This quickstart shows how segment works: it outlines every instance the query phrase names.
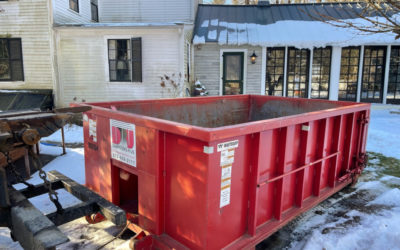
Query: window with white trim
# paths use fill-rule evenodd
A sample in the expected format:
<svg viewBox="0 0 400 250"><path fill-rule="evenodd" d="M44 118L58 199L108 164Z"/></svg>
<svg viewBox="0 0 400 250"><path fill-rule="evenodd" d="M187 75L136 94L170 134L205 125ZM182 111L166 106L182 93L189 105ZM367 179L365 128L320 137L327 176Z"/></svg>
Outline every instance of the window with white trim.
<svg viewBox="0 0 400 250"><path fill-rule="evenodd" d="M120 82L124 81L129 82L142 82L142 51L141 38L133 38L129 39L108 39L109 73L110 81L118 81Z"/></svg>

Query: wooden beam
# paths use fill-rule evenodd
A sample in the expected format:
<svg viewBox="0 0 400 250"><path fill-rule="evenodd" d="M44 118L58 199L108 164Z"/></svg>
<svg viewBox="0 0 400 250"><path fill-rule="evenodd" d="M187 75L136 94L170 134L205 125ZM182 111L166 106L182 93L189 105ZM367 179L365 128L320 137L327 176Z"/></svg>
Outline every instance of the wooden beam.
<svg viewBox="0 0 400 250"><path fill-rule="evenodd" d="M49 172L48 173L48 178L52 181L58 181L58 180L62 182L65 189L67 191L73 195L77 198L84 202L95 202L99 207L100 212L109 220L118 226L122 226L126 224L126 215L125 211L105 199L96 193L81 185L77 183L69 178L54 170Z"/></svg>
<svg viewBox="0 0 400 250"><path fill-rule="evenodd" d="M67 237L45 216L36 208L19 192L13 188L9 189L11 206L10 213L12 229L11 229L14 237L21 245L25 249L46 250L55 249L56 246L69 241Z"/></svg>

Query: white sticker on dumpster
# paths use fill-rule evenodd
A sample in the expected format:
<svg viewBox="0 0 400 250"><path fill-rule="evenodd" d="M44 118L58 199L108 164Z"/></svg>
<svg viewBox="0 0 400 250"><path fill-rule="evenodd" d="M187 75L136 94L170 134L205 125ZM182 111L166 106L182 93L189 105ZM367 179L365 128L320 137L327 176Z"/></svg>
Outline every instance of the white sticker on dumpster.
<svg viewBox="0 0 400 250"><path fill-rule="evenodd" d="M221 151L220 166L224 166L226 165L233 164L234 160L235 149L229 149L229 150L225 150Z"/></svg>
<svg viewBox="0 0 400 250"><path fill-rule="evenodd" d="M221 180L225 180L226 179L231 178L232 172L232 167L231 165L227 165L228 166L224 166L222 169L221 174Z"/></svg>
<svg viewBox="0 0 400 250"><path fill-rule="evenodd" d="M112 158L120 161L132 166L136 167L136 136L135 125L128 123L110 119L111 149L111 156Z"/></svg>
<svg viewBox="0 0 400 250"><path fill-rule="evenodd" d="M226 150L237 148L239 144L239 140L236 140L232 141L221 143L217 145L217 152L218 152Z"/></svg>
<svg viewBox="0 0 400 250"><path fill-rule="evenodd" d="M94 119L88 119L89 125L89 137L93 142L97 142L97 121Z"/></svg>
<svg viewBox="0 0 400 250"><path fill-rule="evenodd" d="M227 186L221 189L220 198L220 208L224 207L225 206L230 204L230 193L231 189L230 186Z"/></svg>

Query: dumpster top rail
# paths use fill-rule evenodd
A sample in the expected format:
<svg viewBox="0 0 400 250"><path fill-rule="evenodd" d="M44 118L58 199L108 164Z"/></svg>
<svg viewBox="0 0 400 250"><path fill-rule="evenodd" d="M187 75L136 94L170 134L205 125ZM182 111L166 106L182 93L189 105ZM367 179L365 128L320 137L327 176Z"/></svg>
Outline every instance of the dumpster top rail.
<svg viewBox="0 0 400 250"><path fill-rule="evenodd" d="M91 113L102 115L106 113L112 119L133 122L137 125L143 125L169 132L180 134L205 141L227 138L233 133L245 134L306 122L325 118L329 116L340 115L368 109L370 104L362 103L308 99L255 95L239 95L235 96L203 97L189 98L161 99L157 101L151 100L140 100L71 104L73 106L92 106Z"/></svg>

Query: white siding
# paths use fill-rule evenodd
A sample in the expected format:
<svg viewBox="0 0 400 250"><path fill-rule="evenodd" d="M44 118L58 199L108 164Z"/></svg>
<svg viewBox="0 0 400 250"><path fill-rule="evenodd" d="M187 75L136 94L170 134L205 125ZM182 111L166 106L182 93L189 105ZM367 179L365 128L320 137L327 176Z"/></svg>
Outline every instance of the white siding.
<svg viewBox="0 0 400 250"><path fill-rule="evenodd" d="M78 0L79 2L79 13L75 12L75 11L70 9L69 6L69 0L52 0L53 1L54 17L54 22L57 24L65 24L84 23L88 23L92 22L91 19L91 7L90 0Z"/></svg>
<svg viewBox="0 0 400 250"><path fill-rule="evenodd" d="M0 13L0 37L21 38L22 44L24 75L25 80L17 82L6 82L0 81L0 89L53 89L53 68L51 53L52 33L51 28L50 5L47 0L21 0L19 1L10 1L0 2L0 9L5 10Z"/></svg>
<svg viewBox="0 0 400 250"><path fill-rule="evenodd" d="M183 28L174 27L176 28L144 29L138 28L134 29L80 28L63 28L57 29L57 50L59 77L60 90L58 94L61 98L58 105L65 106L72 102L91 101L123 100L132 99L144 99L170 97L171 95L168 91L160 86L161 81L160 78L165 75L172 76L171 74L180 75L182 63L180 57L182 31L178 30ZM143 82L139 83L125 82L110 82L108 75L108 66L107 39L126 39L133 37L142 37L142 62Z"/></svg>
<svg viewBox="0 0 400 250"><path fill-rule="evenodd" d="M175 21L193 22L195 14L195 10L197 5L197 0L101 0L99 3L99 12L100 22L177 22Z"/></svg>
<svg viewBox="0 0 400 250"><path fill-rule="evenodd" d="M260 94L261 90L261 80L262 64L261 59L262 47L242 46L233 47L231 46L220 46L217 44L210 44L195 46L194 50L195 78L201 82L207 89L210 95L219 95L221 72L220 65L221 61L220 54L220 49L234 49L247 50L247 58L243 58L247 64L247 73L243 74L247 76L246 83L246 94ZM258 57L256 64L251 64L250 60L248 56L252 54L254 50Z"/></svg>

